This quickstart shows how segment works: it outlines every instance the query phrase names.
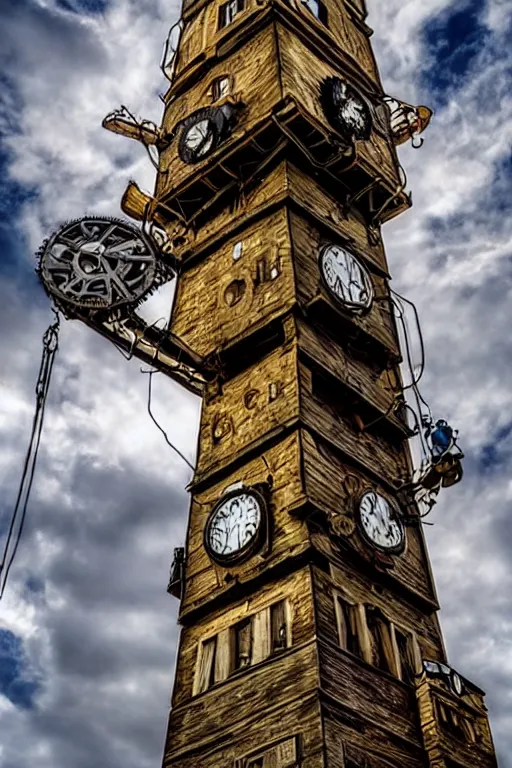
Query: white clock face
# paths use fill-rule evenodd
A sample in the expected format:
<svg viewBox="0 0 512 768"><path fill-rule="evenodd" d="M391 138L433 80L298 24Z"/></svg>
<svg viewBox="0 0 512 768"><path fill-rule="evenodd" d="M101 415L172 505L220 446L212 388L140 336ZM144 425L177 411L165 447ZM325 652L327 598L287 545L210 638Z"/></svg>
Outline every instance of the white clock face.
<svg viewBox="0 0 512 768"><path fill-rule="evenodd" d="M200 157L206 154L212 147L214 139L214 133L212 130L209 119L203 119L191 126L188 131L185 138L185 145L196 157Z"/></svg>
<svg viewBox="0 0 512 768"><path fill-rule="evenodd" d="M214 509L207 523L205 535L205 541L207 548L214 559L221 560L231 560L250 548L257 538L261 529L262 519L262 505L256 494L250 491L241 491L229 495L225 500L221 500Z"/></svg>
<svg viewBox="0 0 512 768"><path fill-rule="evenodd" d="M377 548L389 552L397 552L403 549L405 542L405 535L403 526L398 516L388 501L376 492L370 491L364 494L359 503L359 518L362 529L367 539Z"/></svg>
<svg viewBox="0 0 512 768"><path fill-rule="evenodd" d="M458 673L452 670L451 680L453 688L456 694L460 696L463 692L463 686L462 681Z"/></svg>
<svg viewBox="0 0 512 768"><path fill-rule="evenodd" d="M368 309L371 304L373 296L372 285L367 271L351 253L342 247L334 245L327 245L322 249L319 260L321 273L328 287L338 301L349 308L361 310Z"/></svg>

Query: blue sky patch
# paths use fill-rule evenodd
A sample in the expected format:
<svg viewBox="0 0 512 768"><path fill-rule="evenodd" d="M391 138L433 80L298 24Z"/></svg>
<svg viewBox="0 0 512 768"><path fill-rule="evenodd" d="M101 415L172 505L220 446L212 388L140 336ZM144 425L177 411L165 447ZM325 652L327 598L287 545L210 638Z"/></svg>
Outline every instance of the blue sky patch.
<svg viewBox="0 0 512 768"><path fill-rule="evenodd" d="M510 423L501 428L495 433L493 441L483 446L480 452L479 459L480 467L484 470L489 470L495 468L500 464L506 449L506 443L512 432L512 421Z"/></svg>
<svg viewBox="0 0 512 768"><path fill-rule="evenodd" d="M443 102L448 91L455 88L459 89L474 60L486 45L489 35L487 28L481 20L486 6L485 0L471 0L464 4L456 3L445 12L432 18L425 26L423 37L427 58L430 62L423 72L421 78L425 87L431 90L439 102Z"/></svg>
<svg viewBox="0 0 512 768"><path fill-rule="evenodd" d="M40 687L38 682L26 675L27 665L22 639L8 630L0 629L0 693L10 700L14 705L23 709L33 709L35 705L35 697Z"/></svg>
<svg viewBox="0 0 512 768"><path fill-rule="evenodd" d="M57 0L57 5L64 10L81 13L102 13L107 7L109 3L109 0Z"/></svg>

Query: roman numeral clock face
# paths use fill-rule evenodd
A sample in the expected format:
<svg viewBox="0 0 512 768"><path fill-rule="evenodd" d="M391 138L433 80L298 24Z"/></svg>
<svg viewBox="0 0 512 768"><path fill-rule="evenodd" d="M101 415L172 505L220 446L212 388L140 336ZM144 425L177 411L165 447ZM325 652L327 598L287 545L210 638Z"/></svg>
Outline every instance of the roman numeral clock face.
<svg viewBox="0 0 512 768"><path fill-rule="evenodd" d="M212 511L206 524L204 537L206 550L212 559L221 564L230 564L246 558L255 550L260 542L264 526L264 501L260 494L252 489L233 490L221 498Z"/></svg>
<svg viewBox="0 0 512 768"><path fill-rule="evenodd" d="M403 552L405 544L405 533L403 525L398 513L392 506L388 500L374 491L368 491L361 497L358 507L359 524L363 535L368 542L376 548L387 553L396 554Z"/></svg>
<svg viewBox="0 0 512 768"><path fill-rule="evenodd" d="M321 250L319 258L319 266L321 274L328 289L337 301L349 309L363 311L370 307L373 297L373 288L368 272L352 253L338 245L327 245Z"/></svg>

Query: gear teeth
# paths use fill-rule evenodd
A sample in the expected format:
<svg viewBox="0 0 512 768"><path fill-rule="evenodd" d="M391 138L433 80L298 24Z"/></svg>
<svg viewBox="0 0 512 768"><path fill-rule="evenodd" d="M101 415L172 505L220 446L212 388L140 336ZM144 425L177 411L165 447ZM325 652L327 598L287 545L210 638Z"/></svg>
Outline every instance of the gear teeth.
<svg viewBox="0 0 512 768"><path fill-rule="evenodd" d="M59 227L50 237L45 239L36 253L36 265L35 270L39 277L47 294L56 304L64 315L75 317L82 313L95 314L119 308L127 315L132 309L137 307L149 296L162 285L172 279L174 273L160 258L161 249L157 242L143 229L126 220L110 216L91 215L68 220ZM140 295L125 299L117 295L117 299L112 307L106 306L106 300L100 296L97 300L93 292L87 291L87 276L75 260L81 251L80 237L73 233L72 237L76 238L77 246L69 248L74 254L74 258L68 262L67 270L64 262L63 282L55 279L58 271L53 263L50 268L45 262L47 254L65 233L85 225L84 240L87 241L87 227L96 223L107 225L117 225L128 240L130 235L139 237L145 245L148 253L154 258L144 266L140 263L139 272L134 278L144 286ZM77 265L80 270L79 274L86 284L82 294L66 296L65 289L69 281L69 277L76 273ZM102 254L97 256L98 264L101 264ZM133 261L133 267L137 270L137 262ZM98 274L105 275L104 271Z"/></svg>

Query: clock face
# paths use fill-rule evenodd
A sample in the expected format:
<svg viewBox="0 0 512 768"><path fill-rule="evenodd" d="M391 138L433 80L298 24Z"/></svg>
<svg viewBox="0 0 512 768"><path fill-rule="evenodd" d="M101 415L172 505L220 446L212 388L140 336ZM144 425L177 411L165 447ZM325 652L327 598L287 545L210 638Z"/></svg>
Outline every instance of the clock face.
<svg viewBox="0 0 512 768"><path fill-rule="evenodd" d="M202 157L210 151L214 142L214 127L209 119L203 119L192 125L187 131L184 138L184 143L188 150L198 158Z"/></svg>
<svg viewBox="0 0 512 768"><path fill-rule="evenodd" d="M370 137L372 126L372 120L369 106L365 99L348 82L336 77L331 77L326 79L322 85L322 102L325 113L332 125L349 141L358 140L365 140Z"/></svg>
<svg viewBox="0 0 512 768"><path fill-rule="evenodd" d="M205 545L211 557L221 563L233 562L242 559L247 556L259 540L263 524L264 502L260 494L252 490L245 489L231 492L225 495L217 504L213 510L207 522L205 532Z"/></svg>
<svg viewBox="0 0 512 768"><path fill-rule="evenodd" d="M370 307L373 296L373 289L368 272L350 252L340 246L328 245L322 249L319 259L320 271L328 288L338 301L348 308L358 310L365 310Z"/></svg>
<svg viewBox="0 0 512 768"><path fill-rule="evenodd" d="M463 685L462 680L460 676L456 671L452 671L451 676L451 681L454 692L458 695L462 695L463 691Z"/></svg>
<svg viewBox="0 0 512 768"><path fill-rule="evenodd" d="M405 543L405 532L401 521L390 503L381 495L373 491L364 493L359 503L359 520L362 531L366 539L375 547L388 553L397 553L403 551Z"/></svg>
<svg viewBox="0 0 512 768"><path fill-rule="evenodd" d="M218 107L207 107L196 111L180 122L181 129L178 150L181 159L187 163L199 162L205 158L218 147L221 142L230 134L232 128L236 121L236 108L228 103Z"/></svg>

